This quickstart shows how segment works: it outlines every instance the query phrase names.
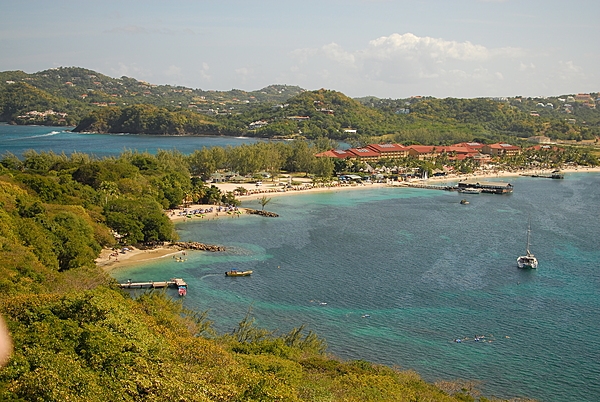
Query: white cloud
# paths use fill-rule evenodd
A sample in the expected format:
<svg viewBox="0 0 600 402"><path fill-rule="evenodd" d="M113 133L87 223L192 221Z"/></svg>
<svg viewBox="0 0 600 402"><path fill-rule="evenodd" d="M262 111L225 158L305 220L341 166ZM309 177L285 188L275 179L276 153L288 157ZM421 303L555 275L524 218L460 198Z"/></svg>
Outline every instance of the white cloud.
<svg viewBox="0 0 600 402"><path fill-rule="evenodd" d="M449 91L442 96L470 96L466 93L489 91L495 85L502 89L502 83L515 71L534 68L533 63L528 62L525 50L520 48L506 47L492 48L468 41L461 42L431 37L420 37L410 33L401 34L396 33L371 40L365 48L350 52L334 42L320 48L298 49L290 54L295 60L295 76L299 78L308 75L325 82L328 87L342 90L346 87L356 88L360 85L363 90L371 91L367 88L386 88L400 90L410 88L422 88L441 96L440 91ZM514 58L525 59L515 68Z"/></svg>
<svg viewBox="0 0 600 402"><path fill-rule="evenodd" d="M523 62L521 62L519 66L519 70L522 71L533 70L535 69L535 65L532 63L531 62L527 64Z"/></svg>
<svg viewBox="0 0 600 402"><path fill-rule="evenodd" d="M180 77L181 75L181 68L178 67L174 65L170 65L165 72L165 75L169 77Z"/></svg>
<svg viewBox="0 0 600 402"><path fill-rule="evenodd" d="M403 58L411 60L417 59L428 58L434 61L442 61L446 59L467 60L487 60L490 56L490 52L484 46L478 45L474 45L470 42L459 42L427 37L418 37L410 32L402 35L398 34L393 34L387 37L381 37L371 41L365 52L367 56L383 59L388 58Z"/></svg>
<svg viewBox="0 0 600 402"><path fill-rule="evenodd" d="M352 65L355 61L355 56L351 53L344 50L338 45L335 43L331 43L331 44L323 46L321 50L325 56L332 60L343 64Z"/></svg>
<svg viewBox="0 0 600 402"><path fill-rule="evenodd" d="M561 70L565 73L580 73L581 71L581 67L575 65L573 61L569 61L563 62L565 61L560 61L559 63Z"/></svg>

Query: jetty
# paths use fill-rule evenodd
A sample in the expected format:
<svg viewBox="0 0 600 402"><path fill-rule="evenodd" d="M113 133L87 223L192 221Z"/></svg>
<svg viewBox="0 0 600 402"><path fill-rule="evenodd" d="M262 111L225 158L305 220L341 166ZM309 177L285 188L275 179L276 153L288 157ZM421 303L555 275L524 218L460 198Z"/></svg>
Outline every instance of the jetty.
<svg viewBox="0 0 600 402"><path fill-rule="evenodd" d="M457 190L457 186L441 185L437 185L422 183L418 183L404 182L400 184L392 186L393 187L401 186L402 187L421 188L425 189L440 190L449 191L453 191Z"/></svg>
<svg viewBox="0 0 600 402"><path fill-rule="evenodd" d="M436 190L453 191L466 192L467 189L476 190L483 193L502 194L507 194L512 193L513 187L510 183L500 182L467 181L462 181L455 185L437 185L420 182L416 183L407 182L403 182L397 185L393 185L390 187L403 187L418 188Z"/></svg>
<svg viewBox="0 0 600 402"><path fill-rule="evenodd" d="M179 278L173 278L168 281L155 281L137 282L133 282L130 280L124 283L119 284L121 288L131 289L138 288L167 288L165 287L187 288L187 283L183 279Z"/></svg>
<svg viewBox="0 0 600 402"><path fill-rule="evenodd" d="M561 179L564 179L564 175L562 172L558 171L554 171L550 173L543 173L535 174L537 173L531 174L521 174L521 176L533 177L540 178Z"/></svg>
<svg viewBox="0 0 600 402"><path fill-rule="evenodd" d="M513 187L510 183L500 182L469 181L460 181L457 186L458 189L480 189L482 193L503 194L509 194L513 192Z"/></svg>

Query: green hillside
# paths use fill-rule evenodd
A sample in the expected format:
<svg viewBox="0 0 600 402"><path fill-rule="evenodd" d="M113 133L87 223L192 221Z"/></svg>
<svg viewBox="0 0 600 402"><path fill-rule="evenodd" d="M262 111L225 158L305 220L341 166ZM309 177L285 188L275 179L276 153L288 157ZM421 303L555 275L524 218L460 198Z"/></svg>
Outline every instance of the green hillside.
<svg viewBox="0 0 600 402"><path fill-rule="evenodd" d="M128 152L117 158L96 160L82 154L67 156L32 152L19 159L7 154L0 161L0 311L8 326L15 346L12 357L0 371L0 400L8 401L283 401L485 401L469 381L427 383L415 372L373 364L365 361L342 361L326 354L326 342L301 324L289 333L278 334L255 327L252 316L240 317L239 325L226 334L214 333L206 312L189 311L160 292L150 292L134 299L120 289L94 262L101 248L115 246L112 229L124 234L126 243L160 242L175 238L172 223L161 211L188 196L198 200L231 202L191 179L188 168L194 162L175 152L160 152L157 156Z"/></svg>
<svg viewBox="0 0 600 402"><path fill-rule="evenodd" d="M476 140L483 142L518 142L532 136L546 136L553 140L590 140L600 136L600 110L596 109L598 94L577 95L573 94L547 98L484 98L470 99L418 97L407 99L380 99L373 97L352 99L334 90L305 91L299 87L276 85L252 92L238 90L224 91L207 91L167 85L156 85L127 77L113 78L85 69L72 67L47 70L32 74L15 71L0 72L0 120L23 124L76 125L76 131L111 133L125 132L168 135L195 134L243 135L270 138L296 138L340 140L357 145L382 141L428 144L444 144Z"/></svg>

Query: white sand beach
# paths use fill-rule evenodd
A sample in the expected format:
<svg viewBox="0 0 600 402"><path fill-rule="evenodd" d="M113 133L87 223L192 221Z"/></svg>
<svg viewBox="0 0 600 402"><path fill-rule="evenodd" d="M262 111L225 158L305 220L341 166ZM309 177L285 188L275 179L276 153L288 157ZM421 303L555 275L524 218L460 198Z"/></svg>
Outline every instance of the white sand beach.
<svg viewBox="0 0 600 402"><path fill-rule="evenodd" d="M232 192L242 186L249 192L245 195L235 197L242 201L258 199L262 197L286 196L317 192L334 192L356 190L366 190L390 186L401 186L403 182L391 181L380 183L348 184L327 186L321 185L312 185L311 179L293 179L303 184L284 189L278 182L264 182L260 187L253 183L248 184L230 183L212 183L223 192ZM107 249L102 251L96 263L106 271L148 261L177 255L184 252L175 246L162 246L149 250L140 249L127 245L128 250L123 253ZM200 220L225 219L234 219L246 213L247 208L237 208L237 210L226 210L216 205L194 204L187 207L165 211L168 217L175 222L189 219ZM498 178L506 178L508 182L511 177L534 174L550 174L551 170L522 170L514 172L508 171L481 172L465 175L451 175L420 180L414 182L432 183L441 182ZM579 167L563 169L562 173L575 173L600 172L600 167ZM187 218L191 213L194 218Z"/></svg>

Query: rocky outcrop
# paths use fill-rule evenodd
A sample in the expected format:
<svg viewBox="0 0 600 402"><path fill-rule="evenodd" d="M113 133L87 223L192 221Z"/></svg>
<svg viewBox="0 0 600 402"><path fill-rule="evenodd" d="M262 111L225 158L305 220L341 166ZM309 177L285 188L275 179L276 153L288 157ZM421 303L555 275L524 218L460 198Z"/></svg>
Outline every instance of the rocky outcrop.
<svg viewBox="0 0 600 402"><path fill-rule="evenodd" d="M249 214L254 214L263 216L268 217L279 217L279 215L275 213L262 210L246 209L246 213Z"/></svg>
<svg viewBox="0 0 600 402"><path fill-rule="evenodd" d="M171 244L183 250L190 250L209 251L214 252L221 251L225 251L225 247L216 245L209 245L197 242L176 242Z"/></svg>

